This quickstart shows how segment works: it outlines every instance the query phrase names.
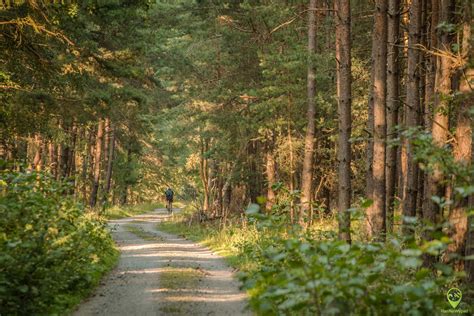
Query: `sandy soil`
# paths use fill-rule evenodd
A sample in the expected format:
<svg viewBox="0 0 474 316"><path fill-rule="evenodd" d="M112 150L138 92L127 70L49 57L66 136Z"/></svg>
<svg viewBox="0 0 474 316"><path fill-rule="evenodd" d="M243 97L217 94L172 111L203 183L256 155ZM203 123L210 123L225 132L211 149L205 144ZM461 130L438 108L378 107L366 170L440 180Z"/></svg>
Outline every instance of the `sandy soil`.
<svg viewBox="0 0 474 316"><path fill-rule="evenodd" d="M109 222L114 229L113 235L121 252L119 264L103 281L92 297L82 303L73 315L77 316L81 315L251 315L246 309L246 295L239 290L239 282L234 279L232 269L218 256L208 249L185 239L156 230L156 224L168 217L166 210L158 209L153 213Z"/></svg>

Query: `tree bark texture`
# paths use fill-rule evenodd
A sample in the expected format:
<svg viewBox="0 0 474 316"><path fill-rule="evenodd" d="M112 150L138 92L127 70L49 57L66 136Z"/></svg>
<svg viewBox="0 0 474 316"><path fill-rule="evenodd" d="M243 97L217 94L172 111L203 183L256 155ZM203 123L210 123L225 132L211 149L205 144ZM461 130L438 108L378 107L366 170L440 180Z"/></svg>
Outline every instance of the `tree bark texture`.
<svg viewBox="0 0 474 316"><path fill-rule="evenodd" d="M400 0L390 0L388 4L388 33L387 62L387 138L389 145L387 149L386 184L387 220L387 227L389 231L393 231L394 213L394 207L397 179L397 152L398 146L395 146L395 141L398 137L397 129L400 103L400 69L399 62L400 26Z"/></svg>
<svg viewBox="0 0 474 316"><path fill-rule="evenodd" d="M372 85L373 90L374 122L374 154L372 162L373 191L372 195L373 201L372 205L367 209L367 227L369 239L383 240L386 230L386 175L385 171L386 151L386 109L387 47L387 3L383 0L375 0L375 19L373 39L374 61L373 60L374 75Z"/></svg>
<svg viewBox="0 0 474 316"><path fill-rule="evenodd" d="M112 174L113 170L113 166L115 151L115 132L113 124L109 121L108 140L108 149L107 156L108 154L107 163L107 167L105 179L104 202L107 202L111 187Z"/></svg>
<svg viewBox="0 0 474 316"><path fill-rule="evenodd" d="M418 127L418 116L420 111L419 76L418 66L419 58L418 45L420 44L421 18L421 0L412 0L409 10L409 24L407 72L407 85L405 111L405 129L412 129ZM403 201L403 216L408 217L414 217L416 214L416 207L418 183L418 167L414 157L413 149L410 145L410 140L405 138L404 142L407 158L407 167L405 195ZM405 228L405 233L409 232Z"/></svg>
<svg viewBox="0 0 474 316"><path fill-rule="evenodd" d="M100 182L101 165L104 130L104 122L102 118L100 118L98 123L96 140L95 149L94 161L93 180L91 193L90 198L90 204L89 202L90 207L94 207L97 202L97 198Z"/></svg>
<svg viewBox="0 0 474 316"><path fill-rule="evenodd" d="M469 112L474 104L474 92L471 85L474 81L474 69L469 67L474 57L473 50L470 42L471 38L471 32L472 18L471 5L467 1L463 8L464 13L462 51L463 60L466 66L460 70L461 74L460 79L460 90L462 99L458 109L453 152L455 161L460 164L467 166L472 165L472 130L473 126L472 118ZM472 244L466 241L468 234L468 215L469 197L465 198L457 198L455 205L450 211L449 220L451 228L450 235L452 242L448 247L448 252L459 256L463 256L468 253L472 253L472 249L466 248ZM456 267L461 270L464 264L463 260L456 260ZM466 273L470 275L468 260L466 262Z"/></svg>
<svg viewBox="0 0 474 316"><path fill-rule="evenodd" d="M350 214L348 211L351 205L351 146L350 142L351 132L351 106L352 100L351 87L352 83L351 76L351 21L350 0L337 0L334 2L336 17L336 49L337 83L338 111L339 123L338 156L339 169L338 170L338 200L339 238L349 243L351 242L350 227Z"/></svg>
<svg viewBox="0 0 474 316"><path fill-rule="evenodd" d="M272 146L268 146L266 153L266 164L265 162L266 168L267 185L266 204L266 208L267 212L271 211L272 207L275 202L276 195L272 187L277 181L276 172L276 162L275 160Z"/></svg>
<svg viewBox="0 0 474 316"><path fill-rule="evenodd" d="M307 126L305 138L303 167L302 171L301 188L300 211L298 220L301 227L306 227L305 221L311 207L313 165L314 145L315 123L315 101L316 87L314 63L312 60L316 50L316 18L317 0L310 0L308 15L308 57L307 80L307 100L308 104L307 113Z"/></svg>
<svg viewBox="0 0 474 316"><path fill-rule="evenodd" d="M451 67L453 63L448 56L442 55L437 57L437 62L435 83L434 112L432 123L432 134L434 145L440 147L445 145L448 137L449 119L448 113L449 109L448 97L451 95L452 73ZM436 167L432 174L428 174L425 190L425 198L423 208L423 217L427 220L434 223L440 222L442 214L439 206L432 200L432 196L445 197L445 187L443 183L444 177L440 169ZM451 22L451 16L450 11L453 4L451 0L441 0L440 5L440 23L447 23ZM438 49L447 53L451 51L451 42L450 35L439 29L440 35Z"/></svg>

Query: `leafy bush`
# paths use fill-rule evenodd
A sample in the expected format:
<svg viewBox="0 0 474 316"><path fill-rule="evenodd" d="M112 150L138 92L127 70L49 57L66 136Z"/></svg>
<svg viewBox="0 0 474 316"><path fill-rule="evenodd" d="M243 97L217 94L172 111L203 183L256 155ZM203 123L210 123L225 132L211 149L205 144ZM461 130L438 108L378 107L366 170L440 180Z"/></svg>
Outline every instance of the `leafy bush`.
<svg viewBox="0 0 474 316"><path fill-rule="evenodd" d="M43 174L34 172L29 173L8 171L1 171L0 179L0 312L6 315L55 314L62 313L80 300L98 281L101 275L112 267L118 255L110 235L106 229L104 223L90 214L84 213L83 207L66 194L69 188Z"/></svg>
<svg viewBox="0 0 474 316"><path fill-rule="evenodd" d="M437 254L446 248L449 239L434 240L418 246L414 242L404 243L395 237L385 243L367 243L359 242L349 245L341 241L321 239L295 232L289 235L272 233L260 241L265 243L258 247L241 249L258 261L257 269L240 273L245 287L251 294L251 304L254 310L263 315L416 315L435 314L436 310L446 308L445 291L451 285L457 283L458 276L449 265L438 264L432 269L422 267L424 254ZM250 210L251 215L258 219L259 225L263 228L274 225L272 218Z"/></svg>
<svg viewBox="0 0 474 316"><path fill-rule="evenodd" d="M425 243L412 237L404 238L393 236L385 243L366 243L362 237L351 246L335 239L335 234L329 234L332 227L332 219L325 219L317 223L317 228L302 232L295 226L288 225L288 219L277 212L273 215L262 214L258 205L251 205L247 211L248 220L233 219L232 224L223 226L219 222L188 225L187 217L178 215L172 221L160 224L158 228L202 242L227 257L229 263L240 270L239 275L249 295L252 309L260 315L435 315L446 309L451 308L446 300L446 290L453 286L461 287L466 297L470 293L460 281L462 274L455 273L451 266L439 263L430 268L422 266L424 255L441 256L450 240L444 236ZM468 297L458 309L467 309ZM419 223L413 221L413 229L418 229ZM327 227L322 224L329 221Z"/></svg>

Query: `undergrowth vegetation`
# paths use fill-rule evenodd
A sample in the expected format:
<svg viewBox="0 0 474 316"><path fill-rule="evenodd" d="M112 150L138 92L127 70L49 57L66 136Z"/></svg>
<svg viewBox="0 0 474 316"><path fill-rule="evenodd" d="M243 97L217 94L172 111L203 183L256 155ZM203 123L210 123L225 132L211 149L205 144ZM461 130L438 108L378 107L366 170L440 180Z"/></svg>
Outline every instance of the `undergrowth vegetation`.
<svg viewBox="0 0 474 316"><path fill-rule="evenodd" d="M312 228L305 232L289 225L279 216L262 214L258 205L250 205L244 218L233 219L231 225L223 225L218 222L190 223L190 212L175 216L171 221L159 224L159 228L205 244L224 256L230 264L240 270L239 276L250 296L250 303L254 311L261 315L434 315L449 307L445 298L446 292L451 286L461 287L466 296L472 295L469 288L461 282L463 274L454 271L450 265L439 263L430 268L423 265L423 256L438 256L444 252L449 242L446 237L426 242L420 242L414 239L391 236L386 243L381 243L359 240L350 245L332 238L331 233L335 218L324 218L314 223ZM458 309L470 308L465 302Z"/></svg>
<svg viewBox="0 0 474 316"><path fill-rule="evenodd" d="M57 315L64 314L90 292L99 281L101 276L112 268L116 262L118 255L104 221L91 213L85 211L82 205L77 203L68 194L69 187L54 180L51 176L40 173L3 170L0 174L0 315Z"/></svg>

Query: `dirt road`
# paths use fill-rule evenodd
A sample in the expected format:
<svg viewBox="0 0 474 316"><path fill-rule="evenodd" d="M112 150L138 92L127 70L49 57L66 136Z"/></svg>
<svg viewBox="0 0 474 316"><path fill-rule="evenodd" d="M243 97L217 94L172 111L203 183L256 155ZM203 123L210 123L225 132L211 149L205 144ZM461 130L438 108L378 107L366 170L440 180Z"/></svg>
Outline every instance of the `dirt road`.
<svg viewBox="0 0 474 316"><path fill-rule="evenodd" d="M233 277L232 271L221 258L208 249L179 237L155 230L157 224L168 216L166 210L158 209L153 213L125 219L111 221L111 225L115 227L113 235L121 252L119 264L102 283L93 296L84 302L73 315L77 316L90 315L251 315L245 309L247 296L239 290L239 283Z"/></svg>

